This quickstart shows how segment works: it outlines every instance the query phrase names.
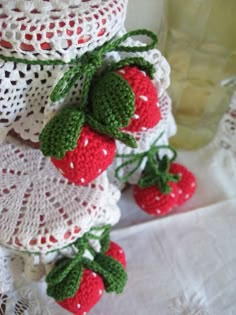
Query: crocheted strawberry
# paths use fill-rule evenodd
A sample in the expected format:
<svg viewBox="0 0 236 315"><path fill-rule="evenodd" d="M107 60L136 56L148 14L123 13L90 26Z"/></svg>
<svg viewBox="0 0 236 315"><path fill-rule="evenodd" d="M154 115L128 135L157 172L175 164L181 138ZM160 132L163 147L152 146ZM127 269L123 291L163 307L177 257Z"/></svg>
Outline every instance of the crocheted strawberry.
<svg viewBox="0 0 236 315"><path fill-rule="evenodd" d="M176 183L168 183L171 188L170 192L166 194L160 191L160 190L157 185L154 185L150 187L144 188L142 188L137 185L134 186L134 197L136 202L142 210L149 214L157 216L160 216L165 215L171 211L176 205L178 198L178 189Z"/></svg>
<svg viewBox="0 0 236 315"><path fill-rule="evenodd" d="M101 298L103 294L104 290L104 286L102 278L91 270L84 270L80 286L74 297L66 299L62 301L56 301L60 306L72 313L76 315L84 315L88 313L97 303Z"/></svg>
<svg viewBox="0 0 236 315"><path fill-rule="evenodd" d="M67 310L76 315L83 315L88 313L98 302L101 298L105 289L102 277L96 273L90 270L85 269L80 283L80 286L74 297L65 299L57 302L60 306ZM123 265L125 268L126 262L125 255L123 249L117 244L113 242L110 242L109 249L104 254L113 258Z"/></svg>
<svg viewBox="0 0 236 315"><path fill-rule="evenodd" d="M176 163L171 163L170 168L170 173L174 174L179 175L180 179L177 184L178 192L177 205L180 206L183 204L192 197L195 192L196 188L196 179L193 173L190 171L184 166L180 164Z"/></svg>
<svg viewBox="0 0 236 315"><path fill-rule="evenodd" d="M112 162L115 156L116 147L114 139L110 138L105 135L101 135L94 131L87 125L83 127L77 142L77 147L72 151L67 151L65 155L62 159L57 159L53 157L50 159L55 166L61 173L65 177L70 181L77 185L86 185L92 181L104 171Z"/></svg>
<svg viewBox="0 0 236 315"><path fill-rule="evenodd" d="M116 71L116 73L122 77L127 81L131 88L135 96L135 110L134 114L131 119L128 126L123 129L132 132L136 132L152 128L156 126L161 119L161 115L160 110L158 106L158 96L157 91L150 78L144 71L141 71L136 67L127 66L123 68Z"/></svg>
<svg viewBox="0 0 236 315"><path fill-rule="evenodd" d="M160 110L158 106L158 97L157 92L149 76L135 66L125 66L115 71L107 72L96 81L91 93L91 100L93 112L93 117L102 124L127 131L134 132L142 131L155 126L161 120Z"/></svg>

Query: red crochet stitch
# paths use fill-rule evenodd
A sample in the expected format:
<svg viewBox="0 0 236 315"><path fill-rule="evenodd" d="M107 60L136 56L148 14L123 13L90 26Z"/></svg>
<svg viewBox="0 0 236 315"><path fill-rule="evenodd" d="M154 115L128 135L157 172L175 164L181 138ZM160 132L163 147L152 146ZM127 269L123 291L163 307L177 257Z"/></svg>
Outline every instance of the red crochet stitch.
<svg viewBox="0 0 236 315"><path fill-rule="evenodd" d="M127 66L123 68L116 71L116 73L125 79L129 84L135 96L135 111L134 115L131 120L129 125L123 129L132 132L136 132L141 131L155 127L160 120L161 116L160 110L158 106L158 97L156 89L148 75L147 75L136 67Z"/></svg>
<svg viewBox="0 0 236 315"><path fill-rule="evenodd" d="M75 315L84 315L88 313L92 308L98 302L102 296L104 291L104 286L102 278L97 274L89 270L85 270L83 274L80 286L74 297L66 299L62 301L56 301L62 307ZM109 256L113 258L122 264L125 269L126 266L126 261L125 254L122 248L117 244L113 242L110 242L109 248L105 255Z"/></svg>
<svg viewBox="0 0 236 315"><path fill-rule="evenodd" d="M90 270L85 270L83 274L80 286L74 297L66 299L62 301L56 301L60 306L72 313L76 315L83 315L88 313L92 308L101 298L104 291L104 286L102 278L98 275Z"/></svg>
<svg viewBox="0 0 236 315"><path fill-rule="evenodd" d="M101 174L112 162L115 156L116 147L115 140L104 135L99 134L92 130L86 124L82 130L79 138L77 142L77 147L72 151L68 151L65 156L60 161L55 158L51 158L52 162L62 175L75 184L84 186L88 184Z"/></svg>
<svg viewBox="0 0 236 315"><path fill-rule="evenodd" d="M194 174L191 172L184 166L180 164L176 163L172 163L170 166L170 173L175 174L179 174L180 178L179 182L177 182L178 192L177 205L180 206L183 204L192 197L195 192L196 188L196 180Z"/></svg>
<svg viewBox="0 0 236 315"><path fill-rule="evenodd" d="M126 259L124 251L119 245L113 242L110 242L110 245L108 251L104 254L113 258L122 264L123 267L126 268Z"/></svg>
<svg viewBox="0 0 236 315"><path fill-rule="evenodd" d="M173 209L177 202L178 195L178 191L176 183L169 182L168 184L173 189L168 194L164 194L158 189L157 185L152 186L147 188L141 188L137 185L134 186L134 196L135 200L141 209L149 214L157 216L161 216L166 214L168 213Z"/></svg>

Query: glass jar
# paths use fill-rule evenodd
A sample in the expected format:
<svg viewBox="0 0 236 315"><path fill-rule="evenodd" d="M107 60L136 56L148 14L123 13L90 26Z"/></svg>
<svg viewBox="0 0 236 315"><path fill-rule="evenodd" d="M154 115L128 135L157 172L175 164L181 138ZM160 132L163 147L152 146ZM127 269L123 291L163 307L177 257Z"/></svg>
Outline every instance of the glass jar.
<svg viewBox="0 0 236 315"><path fill-rule="evenodd" d="M220 84L228 77L235 75L236 71L236 38L235 34L236 26L236 0L167 0L166 5L166 37L164 45L164 51L171 67L171 85L169 91L173 100L173 111L178 127L178 131L176 136L172 138L171 143L178 148L191 149L196 149L210 142L214 135L219 121L226 109L233 91L233 84Z"/></svg>

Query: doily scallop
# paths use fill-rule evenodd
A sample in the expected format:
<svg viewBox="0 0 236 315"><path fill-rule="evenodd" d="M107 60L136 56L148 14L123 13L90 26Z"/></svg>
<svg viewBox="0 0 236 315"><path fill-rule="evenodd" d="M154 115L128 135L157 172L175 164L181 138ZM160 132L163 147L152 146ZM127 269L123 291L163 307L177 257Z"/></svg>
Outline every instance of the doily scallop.
<svg viewBox="0 0 236 315"><path fill-rule="evenodd" d="M133 134L137 141L138 145L138 149L133 149L128 147L121 143L122 142L117 141L117 154L134 154L144 152L148 150L153 142L163 133L162 137L158 140L157 145L168 145L168 138L172 136L176 133L176 126L175 121L173 117L172 112L171 99L165 91L159 99L159 104L162 117L161 121L157 124L154 128ZM117 167L124 163L128 159L122 158L116 158L112 164L108 169L108 177L110 182L120 189L121 189L125 186L115 177L115 171ZM137 184L146 163L145 158L141 165L131 177L130 177L128 182L131 184ZM134 165L126 165L119 173L120 176L124 176L131 171L134 167ZM160 153L168 153L164 151Z"/></svg>
<svg viewBox="0 0 236 315"><path fill-rule="evenodd" d="M8 137L6 143L0 145L0 242L5 246L23 251L46 253L67 246L80 237L92 227L107 224L114 224L118 222L120 216L120 212L117 204L120 194L118 190L113 186L109 184L106 172L102 173L95 181L85 187L76 186L62 177L52 165L49 159L43 157L40 151L22 145L17 141L12 138Z"/></svg>
<svg viewBox="0 0 236 315"><path fill-rule="evenodd" d="M0 5L0 30L0 53L6 56L12 56L34 60L39 60L60 59L67 62L74 58L94 49L113 37L123 26L126 13L127 4L127 0L81 0L77 1L73 0L66 1L52 0L9 1L3 0Z"/></svg>

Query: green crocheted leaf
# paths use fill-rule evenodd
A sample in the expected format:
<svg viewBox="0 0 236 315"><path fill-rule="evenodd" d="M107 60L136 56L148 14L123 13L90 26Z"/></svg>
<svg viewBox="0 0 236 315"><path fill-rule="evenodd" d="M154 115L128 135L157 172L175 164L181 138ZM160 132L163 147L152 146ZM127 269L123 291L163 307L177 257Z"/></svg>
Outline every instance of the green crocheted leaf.
<svg viewBox="0 0 236 315"><path fill-rule="evenodd" d="M52 296L55 300L60 301L64 300L64 299L73 297L76 293L80 286L81 281L83 273L83 269L82 265L78 264L77 267L70 271L68 275L59 283L54 285L48 285L47 292L48 296Z"/></svg>
<svg viewBox="0 0 236 315"><path fill-rule="evenodd" d="M86 117L86 121L90 126L93 129L99 133L104 134L112 138L116 139L120 141L126 145L132 148L137 148L137 143L134 137L131 135L127 133L122 132L118 129L116 127L106 126L104 125L100 122L95 119L91 116L87 115Z"/></svg>
<svg viewBox="0 0 236 315"><path fill-rule="evenodd" d="M102 124L114 128L123 128L129 125L129 123L135 111L135 96L130 86L127 81L120 76L114 72L108 72L99 78L95 83L91 93L92 107L93 113L93 117Z"/></svg>
<svg viewBox="0 0 236 315"><path fill-rule="evenodd" d="M39 139L41 143L41 150L45 156L55 157L57 159L62 159L67 151L72 151L77 145L77 141L80 135L80 133L85 121L85 117L83 113L73 108L65 108L61 111L52 119L49 122L44 128L40 135Z"/></svg>
<svg viewBox="0 0 236 315"><path fill-rule="evenodd" d="M122 293L127 281L127 274L122 265L116 260L109 256L104 255L99 253L100 254L97 254L94 261L101 267L101 270L97 273L101 275L103 279L106 292L111 292Z"/></svg>
<svg viewBox="0 0 236 315"><path fill-rule="evenodd" d="M64 258L59 261L58 262L47 276L46 279L46 283L47 281L48 285L53 286L61 282L69 273L75 266L75 264L79 264L77 263L79 262L69 258Z"/></svg>

